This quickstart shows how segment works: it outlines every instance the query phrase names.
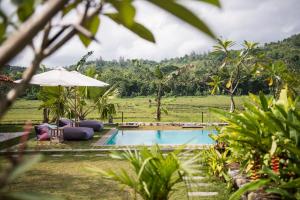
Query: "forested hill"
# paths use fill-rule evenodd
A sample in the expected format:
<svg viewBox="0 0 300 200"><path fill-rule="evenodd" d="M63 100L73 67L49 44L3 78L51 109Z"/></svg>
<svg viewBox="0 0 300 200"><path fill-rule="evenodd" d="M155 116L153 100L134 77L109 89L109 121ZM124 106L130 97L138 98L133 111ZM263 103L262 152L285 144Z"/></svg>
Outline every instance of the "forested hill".
<svg viewBox="0 0 300 200"><path fill-rule="evenodd" d="M105 61L101 58L87 63L86 68L95 67L97 71L100 75L100 79L111 84L118 84L121 96L142 96L153 95L156 90L156 85L154 81L154 66L161 65L163 73L168 73L186 65L191 65L195 66L168 83L165 90L165 95L178 96L189 95L204 95L208 94L210 89L207 83L210 79L210 76L217 73L218 67L222 58L221 56L214 53L200 54L194 53L180 57L163 60L159 62L148 60L132 60L121 58L119 60ZM276 60L282 60L286 62L290 70L300 73L300 34L297 34L281 41L260 45L259 49L266 54L267 57ZM247 94L250 92L257 93L260 89L267 93L269 88L266 82L266 77L254 77L246 73L246 77L241 84L240 94Z"/></svg>
<svg viewBox="0 0 300 200"><path fill-rule="evenodd" d="M267 56L273 59L282 59L286 61L290 61L293 68L297 65L299 66L300 60L299 55L300 57L300 34L297 34L285 39L282 41L260 44L260 49L265 52ZM141 64L147 67L151 67L155 66L159 64L164 65L174 65L179 67L185 65L190 64L199 65L203 65L211 67L211 62L216 63L218 57L212 53L203 54L199 54L192 52L191 54L181 57L177 57L163 60L159 62L154 61L150 60L145 60L141 59L139 60ZM92 61L87 62L87 65L95 65L97 69L112 68L129 68L133 66L133 61L135 60L127 59L121 57L117 60L107 61L104 60L100 57L98 60Z"/></svg>
<svg viewBox="0 0 300 200"><path fill-rule="evenodd" d="M135 60L126 59L121 57L118 60L106 61L101 58L93 61L88 61L84 67L79 70L83 73L87 70L95 70L99 75L99 79L112 85L117 83L121 96L145 96L152 95L156 92L156 87L154 75L154 67L160 65L163 72L167 74L181 67L189 65L194 66L187 70L175 79L168 82L168 83L165 87L165 95L176 96L181 96L186 95L190 96L197 95L204 95L208 94L210 89L207 84L211 76L218 73L218 68L223 57L214 53L200 54L194 53L180 57L163 60L159 62L141 59ZM260 45L259 50L265 54L269 58L275 60L283 60L287 65L289 69L295 73L300 73L300 34L297 34L281 41ZM240 94L246 94L249 92L257 93L260 89L267 93L269 88L266 82L266 77L254 77L249 74L244 74L245 77L238 92ZM6 68L5 74L12 76L13 79L20 78L20 72L22 68L14 67ZM74 69L76 66L69 66L68 69Z"/></svg>

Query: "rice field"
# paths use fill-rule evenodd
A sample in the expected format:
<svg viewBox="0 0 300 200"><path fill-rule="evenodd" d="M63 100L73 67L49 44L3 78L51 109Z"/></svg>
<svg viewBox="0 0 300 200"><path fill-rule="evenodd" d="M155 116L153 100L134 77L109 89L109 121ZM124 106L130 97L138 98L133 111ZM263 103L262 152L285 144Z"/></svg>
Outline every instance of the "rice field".
<svg viewBox="0 0 300 200"><path fill-rule="evenodd" d="M213 108L217 108L225 110L229 110L230 102L230 98L227 96L200 96L195 97L173 97L163 98L163 107L167 110L167 114L163 113L161 122L202 122L202 115L203 117L203 122L213 122L220 121L218 117L208 109ZM155 112L156 110L154 97L136 97L134 98L117 98L112 100L112 102L117 104L117 113L114 117L114 122L122 122L122 112L124 122L155 122ZM23 122L27 120L40 121L42 120L42 110L38 110L41 102L37 100L18 100L3 119L1 123L6 123ZM235 98L237 109L242 109L242 103L249 98L246 96L240 96ZM87 118L92 119L99 119L99 115L96 110L89 114Z"/></svg>

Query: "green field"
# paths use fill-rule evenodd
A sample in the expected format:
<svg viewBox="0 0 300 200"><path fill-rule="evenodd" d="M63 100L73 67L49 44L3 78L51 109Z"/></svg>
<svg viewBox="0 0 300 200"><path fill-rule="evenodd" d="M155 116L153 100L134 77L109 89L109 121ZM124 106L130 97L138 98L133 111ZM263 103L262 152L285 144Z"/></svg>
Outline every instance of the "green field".
<svg viewBox="0 0 300 200"><path fill-rule="evenodd" d="M205 96L201 97L172 97L164 98L163 101L164 107L167 108L168 115L164 114L162 116L162 122L202 122L202 111L203 113L203 122L214 122L219 121L218 117L209 111L209 108L219 108L229 110L230 100L228 96ZM122 111L125 122L155 122L155 102L154 97L137 97L135 98L118 98L111 100L117 104L117 112L114 122L121 122ZM2 123L6 123L23 122L28 119L36 121L42 121L42 111L38 109L41 102L32 100L18 100L6 115L2 121ZM240 110L243 101L247 100L247 96L240 96L235 98L237 107ZM86 118L94 119L98 119L99 116L96 110ZM148 101L151 100L151 103Z"/></svg>

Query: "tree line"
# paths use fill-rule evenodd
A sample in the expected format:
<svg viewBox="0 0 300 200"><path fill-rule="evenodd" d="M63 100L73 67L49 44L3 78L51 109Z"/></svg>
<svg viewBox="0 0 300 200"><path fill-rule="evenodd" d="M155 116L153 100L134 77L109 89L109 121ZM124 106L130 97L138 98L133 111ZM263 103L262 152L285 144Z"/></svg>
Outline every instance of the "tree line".
<svg viewBox="0 0 300 200"><path fill-rule="evenodd" d="M221 81L230 79L230 66L226 68L222 68L222 64L226 55L219 52L199 53L193 52L187 55L163 60L159 62L151 60L139 59L125 59L123 56L116 60L107 61L100 57L92 61L87 61L80 71L85 74L88 70L94 70L99 79L112 85L117 85L121 97L149 96L156 95L158 85L155 80L155 68L160 65L160 69L164 75L168 75L179 70L181 68L186 67L188 70L181 70L180 75L175 76L166 83L162 92L162 96L198 96L211 94L212 88L210 83L219 80L213 80L217 74ZM281 41L260 45L256 49L256 56L264 55L264 59L270 61L270 63L279 61L283 62L284 66L278 67L272 71L274 76L272 80L270 78L270 73L259 74L259 70L255 73L249 73L249 71L241 71L240 75L242 78L239 82L239 86L235 92L238 95L245 95L251 92L257 94L260 90L269 95L274 89L270 81L276 82L276 70L282 74L283 69L297 77L300 72L300 34L297 34ZM2 72L14 79L20 79L24 68L11 66L7 68ZM23 97L30 99L35 99L40 88L33 86L25 92ZM227 94L226 89L226 83L224 83L215 94ZM77 65L65 66L71 70L75 70ZM239 50L229 50L233 54ZM3 89L1 93L5 92Z"/></svg>

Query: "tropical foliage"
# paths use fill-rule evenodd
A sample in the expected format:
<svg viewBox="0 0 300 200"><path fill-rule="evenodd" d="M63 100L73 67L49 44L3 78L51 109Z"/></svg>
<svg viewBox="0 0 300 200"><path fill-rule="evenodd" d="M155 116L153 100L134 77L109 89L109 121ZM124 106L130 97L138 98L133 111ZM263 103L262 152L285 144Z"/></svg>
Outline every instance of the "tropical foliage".
<svg viewBox="0 0 300 200"><path fill-rule="evenodd" d="M161 150L158 145L154 145L149 149L145 147L138 150L127 150L123 152L114 152L111 157L118 159L126 159L130 164L133 171L131 172L122 169L118 172L110 170L104 172L100 171L96 168L89 168L93 171L100 172L103 177L114 180L134 190L134 199L138 199L138 195L146 200L165 200L170 198L175 190L178 183L183 182L183 177L191 173L193 173L196 166L197 156L189 159L181 160L178 158L182 150L176 150L176 151L164 154Z"/></svg>
<svg viewBox="0 0 300 200"><path fill-rule="evenodd" d="M6 158L8 161L8 165L1 169L0 178L1 176L0 183L0 199L13 200L17 199L22 200L45 199L54 199L47 195L27 192L8 192L9 186L15 180L22 175L42 159L42 155L36 155L24 156L24 151L26 148L26 143L32 128L31 124L27 123L24 127L24 132L20 140L20 143L18 147L18 153L14 155L7 155Z"/></svg>
<svg viewBox="0 0 300 200"><path fill-rule="evenodd" d="M300 131L299 126L300 122L298 102L289 92L287 85L281 92L277 101L272 97L267 97L261 93L259 96L251 95L252 103L245 103L245 111L238 114L216 111L223 115L222 119L230 124L222 129L218 137L218 141L224 142L228 145L227 149L230 151L232 159L241 164L241 169L244 173L248 173L254 182L246 185L234 194L232 199L235 199L245 191L264 187L266 192L275 193L286 199L295 199L299 197L300 163Z"/></svg>
<svg viewBox="0 0 300 200"><path fill-rule="evenodd" d="M52 118L50 121L57 121L57 120L61 115L61 117L66 116L70 109L69 105L66 103L69 97L69 90L65 88L61 87L41 87L38 97L42 102L39 109L43 109L44 118L43 122L48 122L51 114Z"/></svg>
<svg viewBox="0 0 300 200"><path fill-rule="evenodd" d="M102 95L95 99L94 100L99 112L101 120L102 119L109 119L110 122L112 122L112 118L115 113L116 115L116 104L110 103L110 100L118 95L118 91L116 88L116 86L112 86L112 87L105 91L104 92Z"/></svg>
<svg viewBox="0 0 300 200"><path fill-rule="evenodd" d="M213 147L208 148L210 149L205 149L201 154L205 164L208 166L208 171L210 175L215 176L219 178L224 181L230 182L230 178L227 173L228 173L228 168L229 160L230 154L229 156L229 151L228 149L223 152Z"/></svg>
<svg viewBox="0 0 300 200"><path fill-rule="evenodd" d="M235 45L234 41L226 40L222 40L218 39L217 45L214 46L214 52L218 54L223 57L221 67L220 65L220 70L225 71L228 77L222 82L225 84L224 90L229 94L231 99L230 112L234 112L235 108L235 104L234 97L241 82L244 77L243 74L249 74L255 66L259 64L259 58L261 55L256 54L256 49L259 43L244 41L243 48L237 51L230 51ZM209 83L213 87L212 92L212 95L219 90L221 82L221 78L217 75L214 75L212 78L213 81Z"/></svg>

